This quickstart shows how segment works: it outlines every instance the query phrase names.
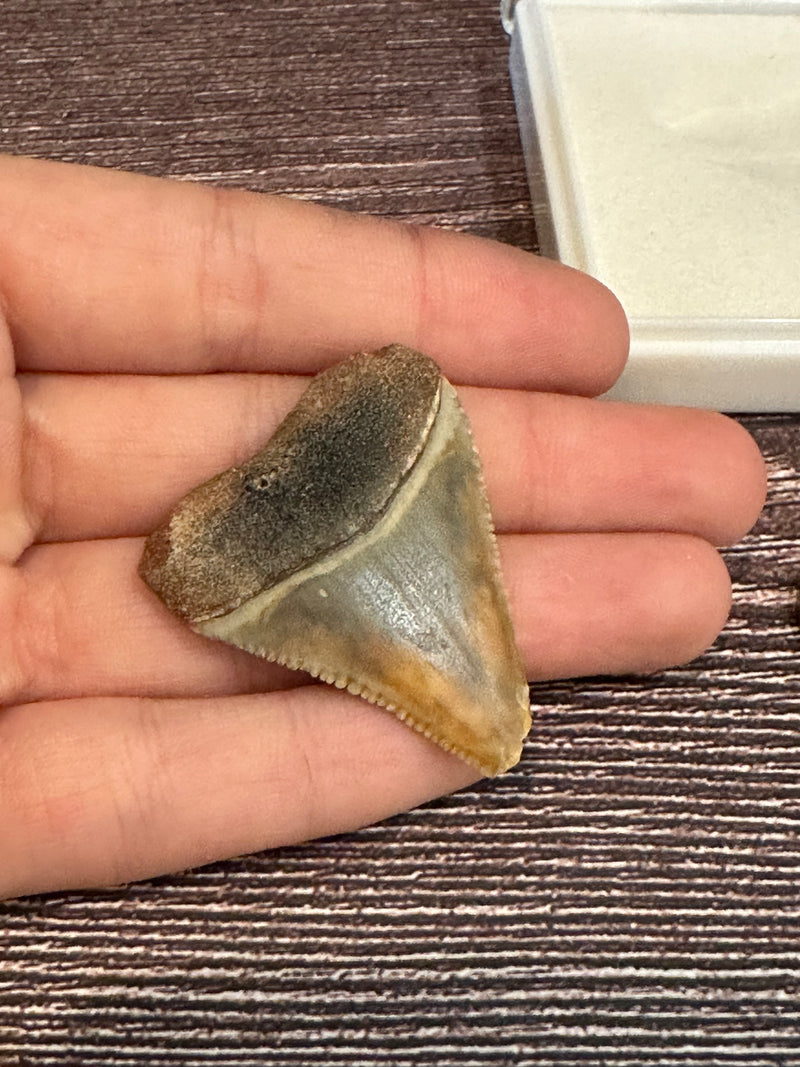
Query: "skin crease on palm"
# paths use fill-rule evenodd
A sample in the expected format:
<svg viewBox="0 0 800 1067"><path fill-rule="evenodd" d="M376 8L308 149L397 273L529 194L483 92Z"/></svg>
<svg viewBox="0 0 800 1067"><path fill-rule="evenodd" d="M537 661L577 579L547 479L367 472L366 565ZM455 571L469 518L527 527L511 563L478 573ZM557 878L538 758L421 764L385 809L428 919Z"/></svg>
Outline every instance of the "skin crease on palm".
<svg viewBox="0 0 800 1067"><path fill-rule="evenodd" d="M482 455L518 641L531 679L653 671L694 658L713 641L729 613L729 579L716 547L737 541L755 521L765 497L764 465L752 440L733 420L701 411L630 406L592 399L611 385L623 368L628 333L621 308L604 287L570 269L486 240L355 216L300 202L54 163L0 158L0 552L0 896L113 884L358 827L468 784L476 773L372 705L193 634L164 608L135 575L144 537L187 489L259 448L302 392L305 377L354 351L398 341L431 354L460 392Z"/></svg>

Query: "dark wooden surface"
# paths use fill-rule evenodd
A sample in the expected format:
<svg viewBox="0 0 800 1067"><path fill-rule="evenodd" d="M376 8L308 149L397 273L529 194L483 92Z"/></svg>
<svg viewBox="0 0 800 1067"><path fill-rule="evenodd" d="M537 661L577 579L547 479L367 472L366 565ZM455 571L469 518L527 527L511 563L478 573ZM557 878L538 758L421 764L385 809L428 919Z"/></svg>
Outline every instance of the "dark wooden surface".
<svg viewBox="0 0 800 1067"><path fill-rule="evenodd" d="M55 895L0 905L0 1065L369 1065L684 1065L800 1065L800 697L800 644L794 587L800 578L800 421L794 416L746 419L770 460L770 501L755 533L728 555L737 598L730 623L710 653L687 667L643 680L584 679L535 688L534 699L542 710L518 770L360 833L112 891ZM0 149L296 194L339 205L477 232L533 249L535 238L506 67L507 47L493 0L3 0L0 10Z"/></svg>

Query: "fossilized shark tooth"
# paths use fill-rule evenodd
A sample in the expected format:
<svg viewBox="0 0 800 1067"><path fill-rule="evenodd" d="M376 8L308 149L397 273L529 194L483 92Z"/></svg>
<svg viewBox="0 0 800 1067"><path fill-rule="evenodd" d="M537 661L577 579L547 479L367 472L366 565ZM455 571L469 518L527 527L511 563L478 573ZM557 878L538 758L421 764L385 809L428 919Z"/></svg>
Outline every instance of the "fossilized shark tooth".
<svg viewBox="0 0 800 1067"><path fill-rule="evenodd" d="M264 448L248 460L192 490L147 541L139 573L168 606L200 633L311 674L387 708L435 742L492 775L516 763L530 723L528 687L512 630L480 466L466 419L455 392L431 359L397 344L374 353L360 353L318 375Z"/></svg>

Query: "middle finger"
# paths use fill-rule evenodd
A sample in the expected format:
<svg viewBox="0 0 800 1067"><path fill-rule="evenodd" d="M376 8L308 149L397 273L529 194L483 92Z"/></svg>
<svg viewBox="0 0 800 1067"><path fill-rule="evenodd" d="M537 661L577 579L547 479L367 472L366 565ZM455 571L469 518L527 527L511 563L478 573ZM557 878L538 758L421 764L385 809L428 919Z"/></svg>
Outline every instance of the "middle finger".
<svg viewBox="0 0 800 1067"><path fill-rule="evenodd" d="M580 397L467 387L459 389L483 462L496 528L505 532L667 530L696 534L718 545L735 541L754 522L763 500L763 466L753 441L737 423L716 414L696 410L620 404ZM242 460L261 447L307 386L307 377L233 374L178 377L32 375L21 375L27 429L25 499L41 542L143 535L161 521L182 495L201 481Z"/></svg>

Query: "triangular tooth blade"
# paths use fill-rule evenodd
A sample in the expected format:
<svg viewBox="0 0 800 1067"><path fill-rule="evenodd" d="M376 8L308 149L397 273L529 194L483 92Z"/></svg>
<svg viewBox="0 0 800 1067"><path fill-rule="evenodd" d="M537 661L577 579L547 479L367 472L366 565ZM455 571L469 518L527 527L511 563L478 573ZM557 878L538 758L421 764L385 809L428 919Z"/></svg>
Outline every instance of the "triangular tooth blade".
<svg viewBox="0 0 800 1067"><path fill-rule="evenodd" d="M141 569L144 579L198 631L314 675L385 706L446 749L454 752L490 775L517 763L530 720L527 683L514 640L480 468L467 422L454 391L429 359L397 345L374 355L362 354L319 377L267 447L242 469L225 473L189 495L166 526L151 536ZM289 496L279 493L283 523L303 525L308 501L320 495L319 477L331 479L320 491L329 509L305 539L289 548L273 525L263 525L263 493L252 488L254 481L268 493L299 464L301 471ZM365 446L365 436L378 440L378 455L356 466L364 484L352 481L352 449ZM272 539L272 553L283 560L282 568L262 560ZM330 495L339 492L345 498L330 512Z"/></svg>

